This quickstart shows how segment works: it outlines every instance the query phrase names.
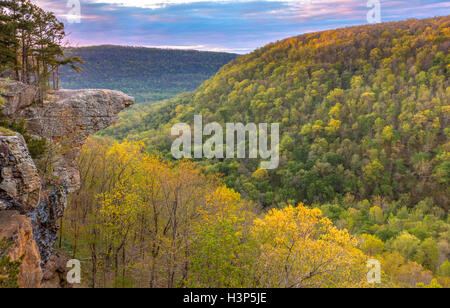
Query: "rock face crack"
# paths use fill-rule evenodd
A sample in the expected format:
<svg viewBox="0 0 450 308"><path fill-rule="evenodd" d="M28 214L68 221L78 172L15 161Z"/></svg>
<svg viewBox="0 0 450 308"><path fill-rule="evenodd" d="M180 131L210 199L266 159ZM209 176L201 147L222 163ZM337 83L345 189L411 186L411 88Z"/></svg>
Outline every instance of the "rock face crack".
<svg viewBox="0 0 450 308"><path fill-rule="evenodd" d="M49 194L45 200L43 200L35 210L28 214L33 227L34 238L39 248L41 259L41 266L45 268L46 263L50 260L51 256L56 253L53 248L57 240L57 234L58 230L57 221L59 218L63 217L67 201L68 192L67 187L63 185L55 189L55 191Z"/></svg>

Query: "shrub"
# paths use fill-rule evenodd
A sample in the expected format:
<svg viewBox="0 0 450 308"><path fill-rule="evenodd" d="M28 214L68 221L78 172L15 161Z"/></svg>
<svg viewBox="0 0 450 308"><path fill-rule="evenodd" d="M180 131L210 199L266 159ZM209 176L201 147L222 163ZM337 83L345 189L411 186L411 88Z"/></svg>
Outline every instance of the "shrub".
<svg viewBox="0 0 450 308"><path fill-rule="evenodd" d="M19 259L13 262L10 257L6 255L7 251L12 244L13 243L8 242L6 238L5 238L0 241L0 288L19 288L18 282L18 278L20 271L20 267L23 261L24 255Z"/></svg>
<svg viewBox="0 0 450 308"><path fill-rule="evenodd" d="M0 127L2 127L4 131L1 132L10 132L6 135L12 135L11 131L21 134L24 138L29 150L30 154L33 159L37 159L43 156L49 149L49 144L45 138L39 139L34 138L30 135L29 135L25 125L25 121L22 120L18 121L12 121L3 116L0 116Z"/></svg>

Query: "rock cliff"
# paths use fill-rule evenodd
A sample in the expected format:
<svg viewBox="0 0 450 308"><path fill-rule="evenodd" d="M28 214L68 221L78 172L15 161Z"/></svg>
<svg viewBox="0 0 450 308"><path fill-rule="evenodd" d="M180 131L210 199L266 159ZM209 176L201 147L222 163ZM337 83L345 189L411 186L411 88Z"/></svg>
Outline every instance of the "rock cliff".
<svg viewBox="0 0 450 308"><path fill-rule="evenodd" d="M118 91L104 90L61 90L49 93L43 104L30 104L27 100L31 91L17 86L13 89L19 89L20 93L7 97L6 107L12 104L16 106L26 106L25 108L7 107L6 110L16 109L9 117L14 120L21 119L25 120L28 132L33 135L50 140L61 148L65 149L56 160L54 167L55 176L67 184L69 192L77 191L80 184L78 171L75 163L80 150L88 136L113 124L117 119L118 113L134 103L134 99Z"/></svg>
<svg viewBox="0 0 450 308"><path fill-rule="evenodd" d="M20 270L21 270L19 277L19 286L27 288L34 288L39 286L43 277L43 273L40 264L40 256L38 248L33 238L33 230L29 219L25 215L21 215L18 211L9 210L11 211L0 211L0 238L5 238L13 243L8 252L9 256L14 260L24 257Z"/></svg>
<svg viewBox="0 0 450 308"><path fill-rule="evenodd" d="M32 138L39 139L45 138L52 147L51 175L45 175L43 170L39 170L30 155L24 138L19 134L0 127L0 239L7 237L13 244L7 253L14 259L26 255L21 268L20 287L58 287L58 277L64 273L65 257L55 252L53 247L57 239L57 220L63 216L67 201L68 194L79 190L80 178L77 162L80 150L88 136L113 124L117 119L118 113L134 103L134 99L118 91L104 90L62 90L49 92L43 103L38 103L36 88L17 82L0 78L0 95L1 99L0 110L2 119L8 121L24 121L27 132Z"/></svg>
<svg viewBox="0 0 450 308"><path fill-rule="evenodd" d="M17 134L13 134L5 137L5 133L0 132L0 165L1 169L0 176L0 210L16 209L20 209L24 211L29 211L34 209L37 205L39 197L39 191L42 185L35 165L28 151L25 141L21 135Z"/></svg>

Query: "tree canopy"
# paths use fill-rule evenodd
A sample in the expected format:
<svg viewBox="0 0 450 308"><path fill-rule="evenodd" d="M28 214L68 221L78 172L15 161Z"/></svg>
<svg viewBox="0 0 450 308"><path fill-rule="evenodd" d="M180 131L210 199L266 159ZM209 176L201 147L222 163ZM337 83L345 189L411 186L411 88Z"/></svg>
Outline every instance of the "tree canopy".
<svg viewBox="0 0 450 308"><path fill-rule="evenodd" d="M28 0L1 0L0 5L0 71L8 71L10 76L16 80L29 84L33 84L39 87L43 93L48 86L49 80L51 77L53 82L51 86L55 89L59 88L59 66L64 65L69 65L76 70L80 69L75 65L83 61L78 57L64 57L63 45L66 34L64 30L64 24L57 19L53 13L45 11Z"/></svg>

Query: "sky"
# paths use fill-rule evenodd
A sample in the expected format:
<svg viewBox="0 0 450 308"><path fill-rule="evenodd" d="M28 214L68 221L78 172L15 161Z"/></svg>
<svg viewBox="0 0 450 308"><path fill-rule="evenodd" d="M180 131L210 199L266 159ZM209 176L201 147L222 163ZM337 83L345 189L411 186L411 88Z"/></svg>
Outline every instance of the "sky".
<svg viewBox="0 0 450 308"><path fill-rule="evenodd" d="M248 53L271 42L305 33L371 23L450 15L450 1L446 0L231 0L51 0L31 0L44 9L54 12L65 23L69 46L119 45L232 52L243 54Z"/></svg>

